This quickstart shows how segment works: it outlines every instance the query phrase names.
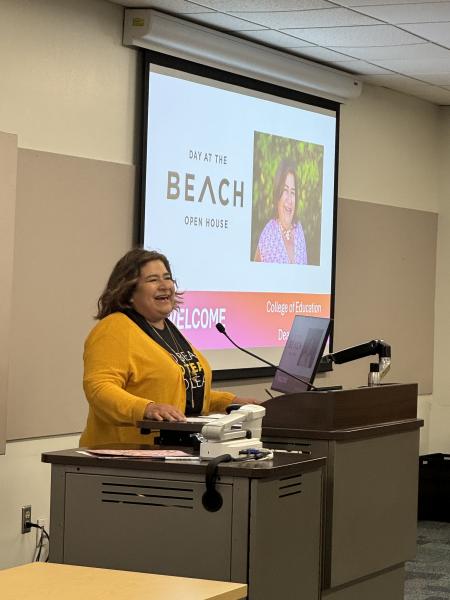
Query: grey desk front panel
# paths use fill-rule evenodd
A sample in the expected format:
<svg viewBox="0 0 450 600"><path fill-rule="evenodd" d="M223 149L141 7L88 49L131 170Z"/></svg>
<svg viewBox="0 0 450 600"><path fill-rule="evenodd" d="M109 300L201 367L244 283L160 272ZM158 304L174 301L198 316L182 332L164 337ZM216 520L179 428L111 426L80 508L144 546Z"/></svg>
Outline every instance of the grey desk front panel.
<svg viewBox="0 0 450 600"><path fill-rule="evenodd" d="M52 492L51 505L52 539L50 561L55 562L249 583L249 600L272 600L279 597L285 600L318 600L320 596L321 515L322 467L288 476L258 479L222 475L217 487L223 497L223 507L213 514L204 509L201 500L205 489L204 475L192 473L139 472L134 470L52 465Z"/></svg>
<svg viewBox="0 0 450 600"><path fill-rule="evenodd" d="M331 560L331 588L405 562L414 558L416 549L417 517L419 429L415 431L350 442L336 442L334 452L333 510ZM348 557L348 549L353 549L354 557Z"/></svg>
<svg viewBox="0 0 450 600"><path fill-rule="evenodd" d="M202 509L201 500L205 485L197 480L179 481L167 479L105 476L69 473L66 477L64 552L64 563L165 574L222 580L231 580L231 552L232 486L221 484L217 486L224 499L223 509L214 513Z"/></svg>
<svg viewBox="0 0 450 600"><path fill-rule="evenodd" d="M267 437L263 438L266 446L292 450L299 449L313 456L327 456L323 511L324 526L323 537L323 598L328 597L334 588L338 600L353 600L360 585L359 580L374 578L373 597L380 585L393 580L392 569L397 575L389 595L383 596L390 600L399 600L403 598L404 562L414 557L416 544L419 428L412 431L346 441ZM398 583L398 572L402 574L402 582ZM370 585L366 580L363 587L368 590Z"/></svg>
<svg viewBox="0 0 450 600"><path fill-rule="evenodd" d="M279 479L272 481L263 481L256 486L256 480L252 482L251 510L250 525L251 529L249 561L249 586L254 598L286 599L311 600L319 598L320 580L321 545L320 541L322 509L318 493L322 486L322 472L316 471L309 473Z"/></svg>

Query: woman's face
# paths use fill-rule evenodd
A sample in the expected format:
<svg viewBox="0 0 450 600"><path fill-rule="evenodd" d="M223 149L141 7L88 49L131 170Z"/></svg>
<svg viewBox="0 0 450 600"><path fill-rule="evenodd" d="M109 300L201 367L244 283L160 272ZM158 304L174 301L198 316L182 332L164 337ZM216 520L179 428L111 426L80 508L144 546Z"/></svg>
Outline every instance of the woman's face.
<svg viewBox="0 0 450 600"><path fill-rule="evenodd" d="M170 274L165 267L163 262L158 260L148 262L142 266L136 288L132 296L132 306L152 324L162 325L165 319L173 310L175 303L175 286Z"/></svg>
<svg viewBox="0 0 450 600"><path fill-rule="evenodd" d="M291 227L295 212L295 199L296 197L295 180L293 173L288 173L286 177L283 189L277 207L279 221L284 229L288 229Z"/></svg>

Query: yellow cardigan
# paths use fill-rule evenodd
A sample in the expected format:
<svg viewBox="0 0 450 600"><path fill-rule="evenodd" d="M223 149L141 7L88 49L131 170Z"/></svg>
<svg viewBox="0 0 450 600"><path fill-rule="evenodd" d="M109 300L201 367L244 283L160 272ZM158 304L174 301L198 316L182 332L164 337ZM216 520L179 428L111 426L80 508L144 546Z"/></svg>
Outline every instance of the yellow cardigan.
<svg viewBox="0 0 450 600"><path fill-rule="evenodd" d="M141 328L125 315L121 313L114 313L99 321L90 333L85 343L84 358L84 389L89 405L89 410L86 427L80 438L80 446L88 447L97 444L120 443L152 443L154 435L141 435L135 423L143 418L145 408L150 401L174 405L184 413L186 401L186 394L182 370L167 351L149 337ZM205 393L202 413L223 412L226 406L234 401L235 395L227 392L211 390L211 369L206 359L199 351L194 350L205 372Z"/></svg>

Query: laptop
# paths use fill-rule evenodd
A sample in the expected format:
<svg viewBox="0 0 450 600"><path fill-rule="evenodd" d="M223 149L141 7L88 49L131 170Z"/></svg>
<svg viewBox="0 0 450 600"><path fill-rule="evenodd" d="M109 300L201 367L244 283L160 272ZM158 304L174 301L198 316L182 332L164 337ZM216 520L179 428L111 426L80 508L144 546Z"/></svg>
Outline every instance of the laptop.
<svg viewBox="0 0 450 600"><path fill-rule="evenodd" d="M294 319L287 341L280 360L279 367L288 373L300 378L307 383L302 383L277 369L272 384L271 389L288 394L306 391L310 389L310 385L313 384L315 376L329 336L331 325L331 318L326 318L297 315Z"/></svg>

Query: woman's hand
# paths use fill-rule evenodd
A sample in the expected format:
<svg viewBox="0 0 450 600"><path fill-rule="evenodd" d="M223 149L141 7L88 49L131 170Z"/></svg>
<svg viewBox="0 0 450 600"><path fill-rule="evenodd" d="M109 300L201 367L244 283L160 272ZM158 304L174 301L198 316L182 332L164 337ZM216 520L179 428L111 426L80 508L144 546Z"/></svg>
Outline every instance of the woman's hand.
<svg viewBox="0 0 450 600"><path fill-rule="evenodd" d="M241 405L248 404L259 404L263 401L262 400L258 400L255 398L240 397L236 396L232 403Z"/></svg>
<svg viewBox="0 0 450 600"><path fill-rule="evenodd" d="M180 410L173 406L169 404L159 403L150 403L146 406L144 414L144 418L152 420L161 421L186 421L186 417Z"/></svg>

